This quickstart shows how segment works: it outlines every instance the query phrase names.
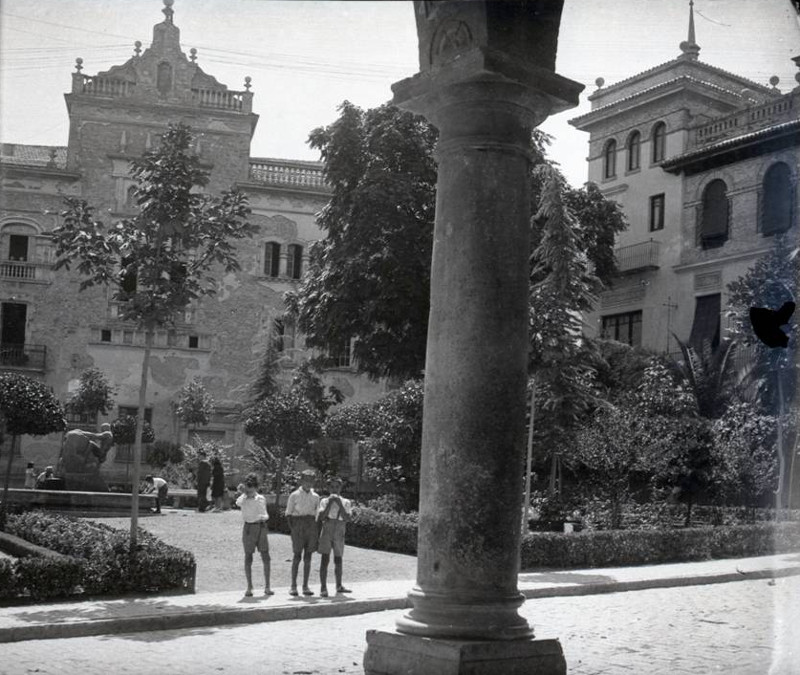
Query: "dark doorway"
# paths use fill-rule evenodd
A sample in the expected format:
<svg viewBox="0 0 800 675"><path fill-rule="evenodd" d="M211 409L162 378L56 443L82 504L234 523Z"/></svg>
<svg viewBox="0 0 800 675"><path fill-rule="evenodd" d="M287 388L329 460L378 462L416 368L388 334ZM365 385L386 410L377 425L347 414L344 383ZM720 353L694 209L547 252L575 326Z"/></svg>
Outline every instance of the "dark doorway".
<svg viewBox="0 0 800 675"><path fill-rule="evenodd" d="M9 345L23 345L25 341L25 335L27 312L27 305L15 303L2 303L0 319L1 323L0 332L0 341L4 346Z"/></svg>

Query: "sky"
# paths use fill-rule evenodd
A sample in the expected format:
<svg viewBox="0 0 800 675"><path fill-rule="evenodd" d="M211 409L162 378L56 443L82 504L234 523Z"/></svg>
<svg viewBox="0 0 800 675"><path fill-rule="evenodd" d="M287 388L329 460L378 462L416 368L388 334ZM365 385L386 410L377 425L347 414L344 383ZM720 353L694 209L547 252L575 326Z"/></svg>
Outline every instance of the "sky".
<svg viewBox="0 0 800 675"><path fill-rule="evenodd" d="M251 76L255 111L261 116L251 146L251 157L320 159L306 143L310 130L334 122L339 104L346 99L366 109L391 100L390 84L418 72L417 42L412 2L385 1L174 0L174 22L180 29L184 52L195 46L201 68L234 90L243 89L244 76ZM83 73L90 75L126 61L133 53L134 40L150 46L153 25L163 20L161 0L0 0L0 142L66 146L69 126L63 94L69 91L76 56L83 58ZM689 0L565 0L556 69L559 74L586 84L579 107L549 118L541 127L555 138L549 155L559 163L573 186L585 182L588 135L569 126L566 121L590 109L586 96L596 91L595 79L602 76L608 85L676 57L688 30ZM701 60L765 84L773 74L780 78L779 89L787 91L796 85L791 57L800 55L800 27L791 0L695 0L695 25Z"/></svg>

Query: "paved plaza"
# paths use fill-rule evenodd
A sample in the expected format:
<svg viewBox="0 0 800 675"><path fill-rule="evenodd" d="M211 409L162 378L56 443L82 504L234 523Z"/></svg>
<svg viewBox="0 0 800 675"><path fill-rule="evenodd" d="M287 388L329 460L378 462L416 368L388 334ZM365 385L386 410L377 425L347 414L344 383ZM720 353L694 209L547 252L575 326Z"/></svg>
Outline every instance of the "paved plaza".
<svg viewBox="0 0 800 675"><path fill-rule="evenodd" d="M540 599L527 601L521 611L534 626L538 638L560 638L571 675L671 675L709 673L740 675L793 675L800 672L800 577L778 579ZM366 629L391 629L401 611L386 611L353 616L284 621L246 625L50 640L34 640L0 645L0 674L89 675L94 673L195 675L207 673L265 673L271 675L323 675L363 673L361 665Z"/></svg>

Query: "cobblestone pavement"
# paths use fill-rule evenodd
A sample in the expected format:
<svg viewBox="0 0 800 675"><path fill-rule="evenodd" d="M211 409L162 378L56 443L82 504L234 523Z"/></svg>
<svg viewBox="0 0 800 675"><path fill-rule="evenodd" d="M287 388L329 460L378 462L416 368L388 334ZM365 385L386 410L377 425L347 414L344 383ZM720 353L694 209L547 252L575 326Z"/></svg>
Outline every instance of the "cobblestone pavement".
<svg viewBox="0 0 800 675"><path fill-rule="evenodd" d="M800 577L789 577L770 582L765 580L527 601L521 611L534 626L538 638L558 637L563 645L570 675L669 675L719 673L738 675L800 675ZM240 673L278 675L353 675L363 672L361 665L367 628L392 629L398 611L343 617L239 626L53 640L38 640L0 645L0 674L11 675L34 673L49 675L138 674L202 675L206 673Z"/></svg>

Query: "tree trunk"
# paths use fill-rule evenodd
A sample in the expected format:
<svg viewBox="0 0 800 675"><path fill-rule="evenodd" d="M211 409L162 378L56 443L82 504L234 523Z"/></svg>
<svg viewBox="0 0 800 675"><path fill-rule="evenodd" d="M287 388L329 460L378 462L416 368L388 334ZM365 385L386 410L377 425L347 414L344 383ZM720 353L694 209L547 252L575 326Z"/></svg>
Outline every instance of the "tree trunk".
<svg viewBox="0 0 800 675"><path fill-rule="evenodd" d="M684 527L689 528L691 525L691 516L693 501L692 496L690 495L687 502L687 509L685 518Z"/></svg>
<svg viewBox="0 0 800 675"><path fill-rule="evenodd" d="M134 448L132 484L132 505L130 539L130 547L132 552L136 550L138 521L139 499L140 467L142 451L142 438L146 400L148 373L150 356L153 340L154 331L152 326L147 326L145 334L145 346L142 364Z"/></svg>
<svg viewBox="0 0 800 675"><path fill-rule="evenodd" d="M0 531L4 531L6 525L7 513L8 493L10 481L10 475L13 463L15 444L16 446L18 437L20 436L12 435L11 438L10 448L6 474L5 475L2 497L2 501L0 504Z"/></svg>
<svg viewBox="0 0 800 675"><path fill-rule="evenodd" d="M549 478L548 494L551 498L560 493L560 457L558 453L554 453L551 458L550 479Z"/></svg>
<svg viewBox="0 0 800 675"><path fill-rule="evenodd" d="M528 527L530 507L531 489L531 473L534 426L535 401L536 395L536 382L535 378L531 378L531 387L530 416L528 432L527 445L525 482L525 493L524 516L522 526L523 533L528 533Z"/></svg>
<svg viewBox="0 0 800 675"><path fill-rule="evenodd" d="M784 405L782 380L780 370L776 370L778 390L778 403L779 407L777 429L777 447L779 463L779 473L777 485L775 491L775 520L779 522L782 505L782 495L785 472L785 463L783 437L783 425Z"/></svg>

